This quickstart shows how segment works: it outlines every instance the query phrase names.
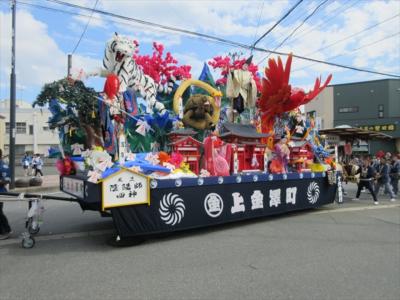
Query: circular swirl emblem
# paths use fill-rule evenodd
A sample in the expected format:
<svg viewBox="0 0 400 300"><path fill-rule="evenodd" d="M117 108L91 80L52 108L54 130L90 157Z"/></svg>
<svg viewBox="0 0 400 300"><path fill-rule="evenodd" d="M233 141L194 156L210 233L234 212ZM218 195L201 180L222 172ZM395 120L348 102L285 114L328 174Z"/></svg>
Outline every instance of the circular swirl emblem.
<svg viewBox="0 0 400 300"><path fill-rule="evenodd" d="M307 194L307 198L308 200L311 204L315 204L316 203L318 199L320 194L320 190L318 184L315 182L311 182L309 186L308 185Z"/></svg>
<svg viewBox="0 0 400 300"><path fill-rule="evenodd" d="M173 226L180 223L184 216L185 208L184 201L176 194L169 193L169 194L163 196L162 200L160 201L160 205L159 212L162 220L165 224Z"/></svg>

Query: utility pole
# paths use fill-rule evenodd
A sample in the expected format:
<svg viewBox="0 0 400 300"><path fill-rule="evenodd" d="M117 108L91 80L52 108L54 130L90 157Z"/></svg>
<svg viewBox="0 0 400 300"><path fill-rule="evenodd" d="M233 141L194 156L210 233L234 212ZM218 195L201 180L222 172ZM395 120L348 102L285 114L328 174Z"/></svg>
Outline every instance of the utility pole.
<svg viewBox="0 0 400 300"><path fill-rule="evenodd" d="M67 72L68 78L71 77L72 60L72 54L68 54L68 63Z"/></svg>
<svg viewBox="0 0 400 300"><path fill-rule="evenodd" d="M10 189L15 189L15 149L16 127L16 85L15 62L15 52L16 30L16 0L11 0L12 20L12 46L11 63L10 86L10 110L9 143L9 161L11 182L10 183Z"/></svg>

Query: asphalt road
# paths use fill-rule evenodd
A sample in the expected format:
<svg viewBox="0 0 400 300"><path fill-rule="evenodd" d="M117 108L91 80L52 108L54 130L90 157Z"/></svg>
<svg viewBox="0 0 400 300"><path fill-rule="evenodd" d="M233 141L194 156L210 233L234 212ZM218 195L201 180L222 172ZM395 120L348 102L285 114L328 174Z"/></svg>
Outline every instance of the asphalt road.
<svg viewBox="0 0 400 300"><path fill-rule="evenodd" d="M106 243L113 233L112 221L93 212L82 213L77 204L47 201L44 223L38 236L36 246L31 250L21 249L18 235L23 229L26 203L6 203L6 211L15 232L11 240L0 241L0 299L328 299L400 299L400 203L391 203L384 197L379 206L374 206L369 196L362 194L363 200L356 202L347 200L343 205L333 204L317 210L313 210L282 216L193 231L150 240L136 247L113 248Z"/></svg>

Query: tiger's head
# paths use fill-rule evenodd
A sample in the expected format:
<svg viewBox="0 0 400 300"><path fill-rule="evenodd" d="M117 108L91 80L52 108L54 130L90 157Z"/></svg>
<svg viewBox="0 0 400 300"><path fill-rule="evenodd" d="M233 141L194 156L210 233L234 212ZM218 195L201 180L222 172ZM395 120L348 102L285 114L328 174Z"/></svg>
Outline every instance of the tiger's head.
<svg viewBox="0 0 400 300"><path fill-rule="evenodd" d="M126 59L131 59L136 49L137 45L131 40L126 37L119 35L115 33L112 39L107 42L103 60L103 65L108 72L114 72L115 68L119 65Z"/></svg>

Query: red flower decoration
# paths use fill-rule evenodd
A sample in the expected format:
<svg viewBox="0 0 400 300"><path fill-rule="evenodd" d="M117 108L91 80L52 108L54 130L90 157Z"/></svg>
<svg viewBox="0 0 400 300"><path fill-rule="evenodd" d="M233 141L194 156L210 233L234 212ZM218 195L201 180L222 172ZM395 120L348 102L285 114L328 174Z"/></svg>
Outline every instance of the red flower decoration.
<svg viewBox="0 0 400 300"><path fill-rule="evenodd" d="M154 81L160 84L164 84L168 82L172 76L179 79L186 79L191 78L190 69L191 71L191 66L186 65L178 66L178 61L168 52L164 55L164 46L155 42L153 44L153 51L152 55L140 55L138 51L133 57L136 62L142 69L144 73L154 79Z"/></svg>
<svg viewBox="0 0 400 300"><path fill-rule="evenodd" d="M223 57L221 56L217 56L207 63L214 69L220 69L221 78L217 79L216 82L217 85L226 85L227 81L226 77L227 77L228 70L232 70L241 69L246 60L245 58L236 60L231 62L231 57L227 56ZM251 63L247 69L252 73L253 78L255 81L258 91L261 91L261 87L262 87L260 78L257 74L258 66Z"/></svg>

